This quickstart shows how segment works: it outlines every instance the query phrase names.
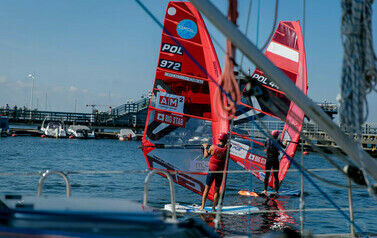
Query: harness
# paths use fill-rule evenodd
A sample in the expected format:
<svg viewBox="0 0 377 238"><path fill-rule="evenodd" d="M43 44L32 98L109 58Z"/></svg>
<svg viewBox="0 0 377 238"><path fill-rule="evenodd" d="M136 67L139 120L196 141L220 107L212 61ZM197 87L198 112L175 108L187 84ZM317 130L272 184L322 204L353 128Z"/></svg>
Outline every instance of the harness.
<svg viewBox="0 0 377 238"><path fill-rule="evenodd" d="M267 150L267 157L272 158L278 158L279 154L279 150L278 148L270 138L266 141L266 142L265 146Z"/></svg>

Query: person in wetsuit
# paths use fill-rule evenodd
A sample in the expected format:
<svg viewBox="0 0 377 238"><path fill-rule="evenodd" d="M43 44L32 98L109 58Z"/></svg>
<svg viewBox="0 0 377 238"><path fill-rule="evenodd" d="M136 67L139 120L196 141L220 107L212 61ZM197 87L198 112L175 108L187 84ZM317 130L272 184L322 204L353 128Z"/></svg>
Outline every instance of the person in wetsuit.
<svg viewBox="0 0 377 238"><path fill-rule="evenodd" d="M202 204L200 210L204 209L210 188L215 181L215 188L214 199L212 209L212 211L215 211L215 208L218 202L219 196L220 187L222 182L223 174L221 173L210 173L210 171L223 171L225 166L226 158L228 147L228 134L223 132L219 134L219 138L220 144L218 145L213 145L209 146L207 143L203 144L204 149L203 153L205 158L211 157L208 164L209 168L209 172L206 178L206 183L202 199Z"/></svg>
<svg viewBox="0 0 377 238"><path fill-rule="evenodd" d="M268 138L267 139L265 143L266 153L266 159L265 169L266 171L264 181L264 189L263 194L267 195L267 190L269 179L270 174L270 170L273 169L273 173L275 180L274 179L275 185L275 190L276 194L278 193L279 185L278 173L279 169L279 149L276 145L272 139ZM274 139L278 142L281 148L285 148L285 144L284 146L278 139L279 134L280 134L278 130L273 130L271 134Z"/></svg>

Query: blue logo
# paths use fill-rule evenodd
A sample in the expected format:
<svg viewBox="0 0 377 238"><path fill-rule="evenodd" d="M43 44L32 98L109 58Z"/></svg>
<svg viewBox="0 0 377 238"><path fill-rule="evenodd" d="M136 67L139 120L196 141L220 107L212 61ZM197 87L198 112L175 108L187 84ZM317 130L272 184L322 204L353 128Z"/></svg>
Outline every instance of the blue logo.
<svg viewBox="0 0 377 238"><path fill-rule="evenodd" d="M190 39L194 37L197 33L198 29L196 24L191 20L185 19L187 20L182 20L177 26L177 32L180 37L184 39Z"/></svg>

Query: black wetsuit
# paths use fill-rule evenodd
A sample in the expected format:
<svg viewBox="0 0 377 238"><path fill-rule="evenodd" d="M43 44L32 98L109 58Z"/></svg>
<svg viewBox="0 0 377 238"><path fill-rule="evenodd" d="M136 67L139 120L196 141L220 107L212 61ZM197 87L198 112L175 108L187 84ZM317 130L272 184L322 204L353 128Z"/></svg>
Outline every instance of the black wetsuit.
<svg viewBox="0 0 377 238"><path fill-rule="evenodd" d="M267 190L268 183L271 169L275 170L279 170L279 149L271 139L267 139L265 143L265 146L267 150L266 158L267 158L265 166L266 172L265 176L264 183L265 190ZM277 192L279 188L279 185L278 172L273 172L273 173L275 180L275 191ZM282 148L284 148L284 146L278 139L277 141Z"/></svg>

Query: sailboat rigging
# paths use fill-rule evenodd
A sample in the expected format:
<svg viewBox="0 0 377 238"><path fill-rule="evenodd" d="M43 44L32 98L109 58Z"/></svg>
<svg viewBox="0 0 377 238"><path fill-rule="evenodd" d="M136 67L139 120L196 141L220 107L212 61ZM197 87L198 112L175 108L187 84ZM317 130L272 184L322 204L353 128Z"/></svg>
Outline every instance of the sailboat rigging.
<svg viewBox="0 0 377 238"><path fill-rule="evenodd" d="M152 96L148 112L146 125L142 141L143 151L149 169L157 169L169 171L174 171L173 180L180 185L202 195L205 184L205 178L208 170L207 161L203 161L202 143L219 143L217 136L221 132L227 132L229 128L228 121L214 113L215 107L223 102L213 102L213 95L217 86L213 80L217 80L221 74L220 66L210 37L201 16L191 3L181 2L170 2L166 11L158 62ZM213 187L209 194L208 199L213 200ZM195 56L195 61L192 60L191 56Z"/></svg>
<svg viewBox="0 0 377 238"><path fill-rule="evenodd" d="M290 101L275 83L269 80L262 70L257 68L251 76L253 86L258 88L261 92L255 93L251 96L247 94L247 90L244 90L244 101L247 98L250 105L244 104L240 105L235 122L236 126L249 121L255 117L267 119L276 118L285 122L281 139L288 141L285 151L286 155L283 155L280 160L279 173L279 184L283 181L291 163L290 159L294 156L302 127L304 116L303 111L292 101ZM285 73L296 86L306 95L307 89L306 66L305 52L301 28L299 22L287 21L282 21L279 24L265 53L266 57L272 61L281 71ZM265 176L264 169L265 169L266 159L259 150L254 150L244 143L233 141L233 146L231 150L231 159L245 169L250 170L259 179L263 181ZM274 188L274 177L271 175L269 179L269 186ZM237 137L237 132L232 133ZM259 145L263 143L255 141Z"/></svg>

